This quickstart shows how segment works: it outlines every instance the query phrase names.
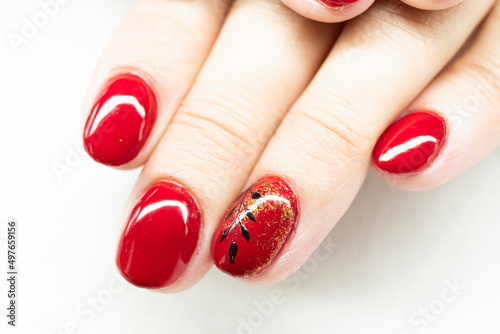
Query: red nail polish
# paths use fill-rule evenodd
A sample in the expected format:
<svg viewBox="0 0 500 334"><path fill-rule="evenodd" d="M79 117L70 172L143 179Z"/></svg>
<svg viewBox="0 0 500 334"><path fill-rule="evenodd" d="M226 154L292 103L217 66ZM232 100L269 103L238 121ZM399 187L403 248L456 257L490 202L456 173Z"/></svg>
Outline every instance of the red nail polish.
<svg viewBox="0 0 500 334"><path fill-rule="evenodd" d="M343 7L354 3L358 1L359 0L318 0L320 1L325 5L329 7Z"/></svg>
<svg viewBox="0 0 500 334"><path fill-rule="evenodd" d="M84 134L84 146L89 155L95 160L105 165L118 166L126 163L135 158L147 140L157 116L157 103L155 95L150 85L142 78L133 74L121 74L111 79L105 87L93 107L85 125Z"/></svg>
<svg viewBox="0 0 500 334"><path fill-rule="evenodd" d="M173 283L182 275L196 248L199 237L201 222L201 215L195 200L188 190L176 183L163 181L153 185L140 197L132 211L125 227L118 246L116 261L119 270L125 279L136 286L148 288L158 288L165 287Z"/></svg>
<svg viewBox="0 0 500 334"><path fill-rule="evenodd" d="M296 194L286 181L278 177L272 176L259 181L243 192L228 210L215 233L212 240L211 251L214 263L220 270L233 276L242 277L248 277L257 275L266 269L277 256L295 227L298 215L298 207Z"/></svg>
<svg viewBox="0 0 500 334"><path fill-rule="evenodd" d="M447 131L446 123L443 118L432 112L418 112L407 115L394 123L381 135L373 151L372 155L375 163L380 169L390 173L395 173L399 174L415 172L420 170L431 164L442 148L446 139Z"/></svg>

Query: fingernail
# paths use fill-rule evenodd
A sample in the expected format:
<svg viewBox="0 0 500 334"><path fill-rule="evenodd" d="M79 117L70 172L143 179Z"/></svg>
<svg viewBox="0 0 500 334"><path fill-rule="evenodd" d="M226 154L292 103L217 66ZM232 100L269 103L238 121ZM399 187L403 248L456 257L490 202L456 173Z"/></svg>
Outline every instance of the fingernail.
<svg viewBox="0 0 500 334"><path fill-rule="evenodd" d="M116 166L122 165L135 158L148 138L157 116L157 102L152 87L143 79L136 75L127 73L119 75L113 78L106 84L94 105L87 120L84 131L84 146L89 155L95 160L105 165Z"/></svg>
<svg viewBox="0 0 500 334"><path fill-rule="evenodd" d="M261 273L270 265L280 252L295 227L298 215L297 195L286 181L276 176L270 176L259 181L243 192L228 209L213 237L211 251L214 263L222 271L235 277L246 277L255 276Z"/></svg>
<svg viewBox="0 0 500 334"><path fill-rule="evenodd" d="M118 246L116 261L119 270L125 279L134 285L147 288L162 288L170 285L180 278L187 266L197 246L201 224L201 215L195 200L188 190L176 183L168 181L162 181L153 185L140 197L132 211L125 227Z"/></svg>
<svg viewBox="0 0 500 334"><path fill-rule="evenodd" d="M442 148L446 140L447 132L447 128L446 123L443 118L432 112L415 112L406 116L389 126L379 139L374 149L372 154L375 164L382 170L391 173L401 174L415 172L422 170L429 166L434 160Z"/></svg>
<svg viewBox="0 0 500 334"><path fill-rule="evenodd" d="M329 7L343 7L354 3L358 1L359 0L318 0L320 1L325 5Z"/></svg>

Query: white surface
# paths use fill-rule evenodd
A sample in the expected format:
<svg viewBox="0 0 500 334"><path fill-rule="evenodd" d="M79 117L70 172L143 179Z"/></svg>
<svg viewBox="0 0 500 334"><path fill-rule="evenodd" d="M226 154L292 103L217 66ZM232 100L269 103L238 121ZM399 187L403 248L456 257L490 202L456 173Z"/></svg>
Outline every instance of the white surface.
<svg viewBox="0 0 500 334"><path fill-rule="evenodd" d="M22 19L36 13L39 8L35 0L9 1L0 3L1 40L0 83L1 104L0 119L0 231L4 234L6 219L18 219L20 226L19 327L7 330L5 312L1 311L0 333L72 333L64 328L76 324L80 333L237 333L242 321L256 326L238 332L243 333L390 333L499 333L500 283L500 150L471 171L439 189L424 193L408 193L392 189L371 173L354 205L327 239L336 250L327 257L328 243L324 243L322 251L290 280L274 286L247 286L213 270L194 289L175 295L159 295L117 282L114 260L118 224L126 199L139 171L121 172L97 165L84 155L76 159L70 171L59 180L53 170L54 162L65 163L69 150L77 150L80 137L80 107L93 69L103 47L131 6L132 1L74 0L62 7L60 11L18 54L14 53L6 37L7 31L19 31ZM453 298L453 293L441 294L456 278L465 288L453 301L446 305L424 331L419 309L443 305L441 299ZM270 301L280 290L283 294L282 301L263 315L255 303L269 305ZM106 303L100 311L91 312L87 303L95 297ZM0 279L0 306L5 311L6 300L6 281ZM0 267L5 271L5 239L0 246ZM420 322L416 327L408 320L416 313Z"/></svg>

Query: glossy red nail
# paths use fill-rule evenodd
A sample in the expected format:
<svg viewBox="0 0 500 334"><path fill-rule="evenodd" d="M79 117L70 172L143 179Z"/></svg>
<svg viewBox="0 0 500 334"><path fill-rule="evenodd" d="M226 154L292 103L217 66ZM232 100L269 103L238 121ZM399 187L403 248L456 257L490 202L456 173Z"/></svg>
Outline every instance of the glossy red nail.
<svg viewBox="0 0 500 334"><path fill-rule="evenodd" d="M172 284L182 275L194 252L198 242L201 224L201 215L195 200L188 190L176 183L163 181L153 185L140 197L132 211L123 232L118 248L116 262L119 270L125 279L136 286L150 288L161 288Z"/></svg>
<svg viewBox="0 0 500 334"><path fill-rule="evenodd" d="M325 5L329 7L343 7L354 3L360 0L318 0L320 1Z"/></svg>
<svg viewBox="0 0 500 334"><path fill-rule="evenodd" d="M85 125L84 134L84 146L89 155L95 160L105 165L118 166L126 163L135 158L148 138L157 116L157 103L155 95L150 85L142 78L133 74L121 74L111 79L102 91L93 107Z"/></svg>
<svg viewBox="0 0 500 334"><path fill-rule="evenodd" d="M416 112L406 116L389 126L379 139L374 149L372 154L375 164L382 170L391 173L396 173L398 174L416 172L423 169L431 164L442 148L446 139L447 131L446 123L443 118L432 112Z"/></svg>
<svg viewBox="0 0 500 334"><path fill-rule="evenodd" d="M272 176L259 181L243 192L228 210L215 233L212 240L211 252L214 263L220 270L233 276L246 277L258 275L270 265L280 252L295 227L298 215L298 207L296 195L288 183L279 177Z"/></svg>

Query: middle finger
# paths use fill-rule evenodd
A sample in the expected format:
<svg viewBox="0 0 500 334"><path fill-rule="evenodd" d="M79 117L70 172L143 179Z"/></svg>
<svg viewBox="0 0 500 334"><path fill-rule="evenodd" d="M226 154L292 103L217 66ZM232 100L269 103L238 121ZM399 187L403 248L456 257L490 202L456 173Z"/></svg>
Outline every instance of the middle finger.
<svg viewBox="0 0 500 334"><path fill-rule="evenodd" d="M242 186L261 152L283 116L306 86L330 49L339 27L306 20L288 9L277 0L240 0L235 2L210 56L192 88L144 169L131 196L132 201L139 199L126 219L124 231L118 247L117 264L122 273L131 283L148 288L161 288L165 291L176 291L188 288L199 280L211 266L209 250L211 236L226 207Z"/></svg>

